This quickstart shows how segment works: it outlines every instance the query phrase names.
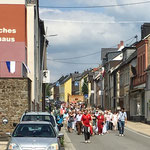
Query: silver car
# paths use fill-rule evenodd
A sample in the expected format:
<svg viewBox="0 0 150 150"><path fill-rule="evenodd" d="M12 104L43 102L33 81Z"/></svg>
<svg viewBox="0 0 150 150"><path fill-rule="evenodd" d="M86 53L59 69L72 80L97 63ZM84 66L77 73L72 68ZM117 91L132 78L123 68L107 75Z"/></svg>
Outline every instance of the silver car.
<svg viewBox="0 0 150 150"><path fill-rule="evenodd" d="M60 142L59 137L63 136L62 135L58 135L50 122L38 121L23 121L18 124L13 133L11 136L10 140L7 147L7 150L60 150Z"/></svg>
<svg viewBox="0 0 150 150"><path fill-rule="evenodd" d="M55 129L57 133L59 132L56 121L54 115L51 114L47 112L27 112L23 114L21 118L20 122L23 121L46 121L51 122L51 123Z"/></svg>

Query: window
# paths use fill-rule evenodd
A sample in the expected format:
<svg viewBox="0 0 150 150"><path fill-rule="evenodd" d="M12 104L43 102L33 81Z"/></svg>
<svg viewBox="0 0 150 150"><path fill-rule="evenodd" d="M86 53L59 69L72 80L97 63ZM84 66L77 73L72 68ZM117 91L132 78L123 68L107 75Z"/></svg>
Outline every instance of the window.
<svg viewBox="0 0 150 150"><path fill-rule="evenodd" d="M140 57L138 57L138 75L140 75Z"/></svg>
<svg viewBox="0 0 150 150"><path fill-rule="evenodd" d="M143 58L141 54L141 63L140 61L141 73L140 72L141 76L143 72L143 67L142 62L143 64Z"/></svg>
<svg viewBox="0 0 150 150"><path fill-rule="evenodd" d="M15 137L56 137L56 135L54 130L51 125L47 124L19 124L15 130L12 136Z"/></svg>
<svg viewBox="0 0 150 150"><path fill-rule="evenodd" d="M143 54L143 70L144 72L146 67L145 64L145 54Z"/></svg>
<svg viewBox="0 0 150 150"><path fill-rule="evenodd" d="M23 116L22 122L23 121L46 121L51 122L54 127L55 127L55 122L53 116L49 115L27 115Z"/></svg>

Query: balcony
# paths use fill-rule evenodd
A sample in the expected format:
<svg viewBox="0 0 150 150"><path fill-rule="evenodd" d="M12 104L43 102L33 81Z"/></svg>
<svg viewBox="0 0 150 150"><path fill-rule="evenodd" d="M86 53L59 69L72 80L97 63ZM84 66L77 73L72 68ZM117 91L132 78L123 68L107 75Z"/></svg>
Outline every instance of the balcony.
<svg viewBox="0 0 150 150"><path fill-rule="evenodd" d="M133 78L133 86L138 86L138 85L146 83L146 78L147 74L146 73L142 75L137 77L137 76Z"/></svg>
<svg viewBox="0 0 150 150"><path fill-rule="evenodd" d="M9 68L6 63L6 61L0 61L0 78L16 78L27 77L27 69L23 62L17 61L15 62L15 66L14 73L11 73Z"/></svg>

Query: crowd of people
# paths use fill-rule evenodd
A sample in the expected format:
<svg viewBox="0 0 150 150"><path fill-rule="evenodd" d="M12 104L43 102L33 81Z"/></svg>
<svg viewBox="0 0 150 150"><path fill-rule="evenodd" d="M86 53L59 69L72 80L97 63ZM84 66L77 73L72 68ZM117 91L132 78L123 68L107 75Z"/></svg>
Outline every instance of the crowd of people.
<svg viewBox="0 0 150 150"><path fill-rule="evenodd" d="M119 132L119 136L124 136L124 129L125 123L127 120L127 115L124 109L124 108L116 112L113 112L112 114L111 110L105 110L103 111L97 108L86 108L85 105L83 105L79 103L75 104L70 104L69 106L61 105L61 108L59 109L55 109L53 112L54 116L55 115L58 125L59 130L60 132L62 125L68 132L72 133L74 131L79 135L84 134L85 142L86 143L90 143L90 137L94 135L103 135L109 133L109 130L118 130Z"/></svg>

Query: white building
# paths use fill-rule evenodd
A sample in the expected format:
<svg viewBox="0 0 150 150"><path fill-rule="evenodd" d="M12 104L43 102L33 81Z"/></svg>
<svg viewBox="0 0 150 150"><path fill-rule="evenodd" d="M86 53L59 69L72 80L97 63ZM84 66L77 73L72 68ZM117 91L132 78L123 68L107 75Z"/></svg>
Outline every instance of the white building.
<svg viewBox="0 0 150 150"><path fill-rule="evenodd" d="M45 58L46 52L46 45L46 41L44 36L45 32L44 27L44 22L40 20L39 15L39 7L38 0L28 0L26 1L27 19L27 64L30 71L30 73L28 73L28 77L31 79L32 83L31 95L32 105L32 110L42 110L42 99L45 98L45 95L42 95L42 90L43 70L47 69L46 63L44 62L46 57ZM44 53L43 51L44 49Z"/></svg>

